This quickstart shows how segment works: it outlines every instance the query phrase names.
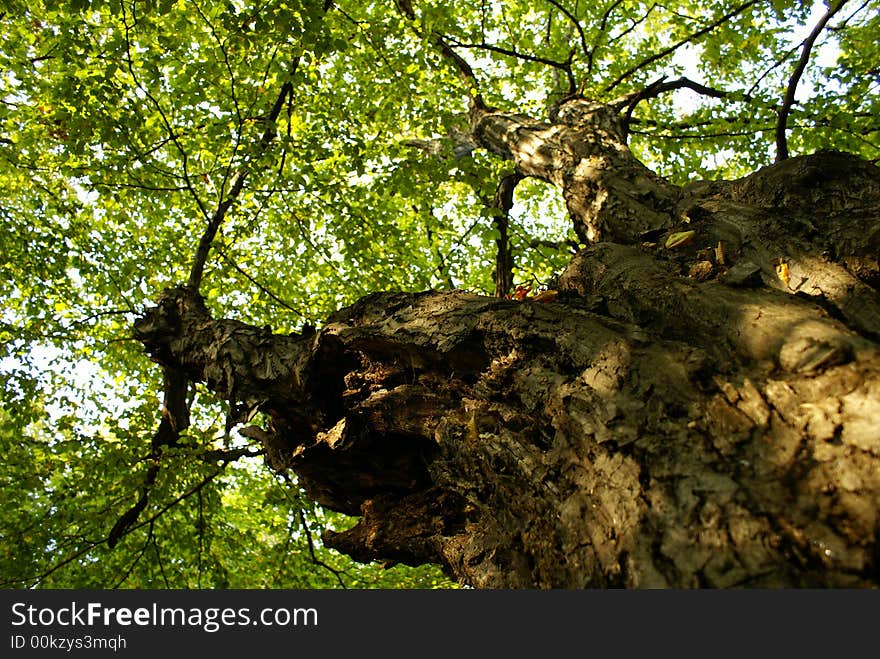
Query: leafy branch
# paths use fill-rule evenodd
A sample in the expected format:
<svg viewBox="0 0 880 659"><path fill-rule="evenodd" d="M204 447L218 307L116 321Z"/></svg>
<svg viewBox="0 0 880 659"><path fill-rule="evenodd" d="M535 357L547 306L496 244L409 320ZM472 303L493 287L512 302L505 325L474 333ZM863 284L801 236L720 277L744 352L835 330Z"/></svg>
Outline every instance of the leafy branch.
<svg viewBox="0 0 880 659"><path fill-rule="evenodd" d="M137 524L132 524L123 530L117 540L144 526L150 525L152 536L152 527L156 521L174 507L199 492L222 473L229 462L240 457L259 455L261 451L253 451L249 449L235 449L230 451L218 452L205 452L205 459L212 459L216 457L222 463L218 469L211 473L190 489L174 498L149 517ZM43 581L54 573L80 558L106 542L110 547L110 535L104 538L89 541L81 548L41 573L29 578L8 580L0 583L0 587L9 587L19 584L27 584L32 587Z"/></svg>
<svg viewBox="0 0 880 659"><path fill-rule="evenodd" d="M583 27L577 17L556 0L545 0L562 13L567 18L577 31L582 49L585 55L589 57L590 50Z"/></svg>
<svg viewBox="0 0 880 659"><path fill-rule="evenodd" d="M178 152L181 158L182 177L185 182L185 186L193 198L203 217L208 217L208 211L193 185L188 168L189 155L180 142L179 135L169 118L162 105L159 101L140 80L134 66L134 59L132 53L132 42L131 33L138 23L136 15L132 15L132 20L130 24L127 11L124 3L122 3L122 11L124 34L126 49L126 63L129 74L140 92L149 100L156 110L166 131L168 138Z"/></svg>
<svg viewBox="0 0 880 659"><path fill-rule="evenodd" d="M259 141L257 151L250 161L245 163L233 177L231 188L225 199L221 201L210 219L198 245L187 283L190 289L197 291L202 279L207 258L217 233L226 216L228 210L235 202L243 189L248 176L250 163L262 156L277 135L277 131L275 123L282 110L285 106L289 96L293 94L293 84L288 80L282 86L271 109L266 118L267 126ZM295 73L299 63L299 55L292 64L291 77Z"/></svg>
<svg viewBox="0 0 880 659"><path fill-rule="evenodd" d="M688 43L694 42L711 31L758 3L761 0L747 0L749 1L737 7L695 32L685 37L669 47L651 55L621 74L613 81L604 88L603 92L608 93L629 77L650 64L666 57Z"/></svg>
<svg viewBox="0 0 880 659"><path fill-rule="evenodd" d="M509 49L483 42L478 44L464 43L447 36L441 36L440 40L458 48L469 49L479 49L528 62L543 64L555 68L564 72L569 83L569 93L574 93L576 89L576 84L572 70L572 63L574 51L569 54L567 61L561 62L542 57L520 52L515 49Z"/></svg>
<svg viewBox="0 0 880 659"><path fill-rule="evenodd" d="M232 259L224 249L217 247L218 253L223 259L246 279L273 300L283 307L301 317L305 319L305 314L296 309L270 290L242 268L239 264Z"/></svg>
<svg viewBox="0 0 880 659"><path fill-rule="evenodd" d="M795 100L795 95L798 83L808 64L814 43L823 30L830 19L846 4L849 0L839 0L836 4L829 8L827 12L822 16L804 42L800 58L790 78L782 105L779 110L775 136L777 152L776 161L782 161L789 157L787 142L787 120Z"/></svg>
<svg viewBox="0 0 880 659"><path fill-rule="evenodd" d="M118 519L107 537L107 545L113 549L123 536L140 525L134 525L148 504L150 491L158 475L162 448L177 444L181 432L190 425L189 381L184 371L163 365L164 395L160 425L152 439L151 464L147 471L138 501ZM300 62L300 55L296 55L291 64L288 80L282 85L272 106L265 118L266 128L260 137L255 150L232 177L232 183L226 197L220 201L210 218L198 244L186 285L192 292L197 292L202 281L207 260L217 234L228 212L243 190L252 165L264 155L277 135L276 122L281 112L292 100L294 89L291 80L296 73ZM123 13L128 54L128 70L138 86L157 109L169 136L181 155L184 178L204 217L210 216L191 184L187 167L188 156L160 103L138 81L131 54L130 23ZM324 11L328 11L332 2L324 0Z"/></svg>
<svg viewBox="0 0 880 659"><path fill-rule="evenodd" d="M445 59L452 63L468 89L469 102L471 109L484 110L488 108L479 90L479 83L473 69L467 61L452 49L441 34L434 32L430 35L434 46ZM416 16L410 0L395 0L398 10L409 20L411 29L418 37L423 38L423 36L415 26Z"/></svg>
<svg viewBox="0 0 880 659"><path fill-rule="evenodd" d="M305 514L304 508L301 501L296 501L291 497L290 490L295 488L295 483L287 473L281 473L280 476L288 487L283 490L284 495L297 510L299 521L305 535L309 552L310 558L313 564L326 570L332 574L339 584L342 589L348 589L342 578L342 572L334 568L319 558L317 555L315 542Z"/></svg>

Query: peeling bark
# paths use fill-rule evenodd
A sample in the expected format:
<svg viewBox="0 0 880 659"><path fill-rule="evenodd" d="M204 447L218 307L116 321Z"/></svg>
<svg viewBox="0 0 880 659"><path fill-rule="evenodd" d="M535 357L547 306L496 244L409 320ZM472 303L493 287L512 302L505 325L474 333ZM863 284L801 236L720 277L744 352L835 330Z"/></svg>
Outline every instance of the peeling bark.
<svg viewBox="0 0 880 659"><path fill-rule="evenodd" d="M843 154L827 153L784 161L739 181L672 186L645 169L626 149L617 123L602 107L580 102L560 111L551 125L482 110L474 116L475 136L515 162L523 174L543 177L562 187L580 236L596 243L577 254L560 278L555 302L517 302L460 292L376 293L333 315L315 336L281 336L234 321L213 319L197 295L185 288L169 290L135 327L152 358L201 381L242 409L260 409L270 420L269 425L241 431L266 446L270 468L294 472L307 493L323 505L361 518L352 530L326 534L324 542L362 561L437 562L465 584L490 588L673 587L875 587L880 584L880 309L877 293L880 236L880 174L877 167Z"/></svg>

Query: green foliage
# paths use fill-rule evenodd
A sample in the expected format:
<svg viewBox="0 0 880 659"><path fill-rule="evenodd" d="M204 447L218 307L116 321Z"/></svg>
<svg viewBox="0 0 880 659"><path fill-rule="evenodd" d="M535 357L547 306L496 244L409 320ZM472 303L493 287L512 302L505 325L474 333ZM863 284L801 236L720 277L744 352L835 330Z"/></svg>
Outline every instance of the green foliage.
<svg viewBox="0 0 880 659"><path fill-rule="evenodd" d="M167 453L140 526L111 551L103 543L112 524L138 498L159 410L160 375L129 336L133 319L162 288L185 281L204 227L245 174L213 246L202 289L216 313L290 333L371 291L461 288L491 293L497 232L489 202L509 165L482 151L456 158L452 137L467 130L467 88L456 70L435 46L438 34L472 65L482 94L491 105L540 117L571 90L606 101L639 89L663 76L691 78L729 93L721 100L684 90L643 101L634 109L632 147L652 168L675 181L743 175L772 159L776 114L805 36L825 6L780 0L739 6L726 0L592 3L567 0L472 2L413 1L414 22L388 3L335 2L328 11L316 0L282 2L146 0L8 1L0 3L0 233L0 376L3 384L0 414L0 585L11 587L338 587L451 587L435 568L356 566L320 546L320 529L345 527L352 521L312 506L295 487L271 477L258 459L214 464L198 457L206 447L243 446L244 439L224 436L224 408L204 391L195 396L193 427L180 448ZM788 125L792 152L838 147L878 159L879 4L870 0L843 9L817 43ZM565 265L573 238L559 194L541 182L519 185L510 228L516 283L545 286ZM269 113L288 83L292 92L272 122ZM439 154L412 147L414 139L441 145ZM732 18L699 35L715 19L732 13Z"/></svg>

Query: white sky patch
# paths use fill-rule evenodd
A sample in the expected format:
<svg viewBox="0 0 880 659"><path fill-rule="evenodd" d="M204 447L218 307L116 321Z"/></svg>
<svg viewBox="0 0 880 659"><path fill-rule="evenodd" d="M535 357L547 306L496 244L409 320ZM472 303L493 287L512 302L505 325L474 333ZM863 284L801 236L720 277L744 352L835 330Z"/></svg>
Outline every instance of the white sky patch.
<svg viewBox="0 0 880 659"><path fill-rule="evenodd" d="M94 406L90 403L90 399L98 390L106 396L113 396L111 386L102 386L102 371L98 365L86 359L72 359L68 350L62 350L56 347L47 345L31 346L28 357L28 368L18 359L8 356L0 359L0 373L10 373L24 369L36 373L69 372L73 373L72 386L59 389L54 396L47 397L45 407L50 423L54 423L60 418L70 413L72 404L87 411L95 412ZM94 413L82 416L98 416Z"/></svg>
<svg viewBox="0 0 880 659"><path fill-rule="evenodd" d="M75 193L79 202L85 206L90 206L98 201L100 195L96 190L87 188L90 182L84 181L85 185L81 184L81 182L76 180L71 180L71 186Z"/></svg>

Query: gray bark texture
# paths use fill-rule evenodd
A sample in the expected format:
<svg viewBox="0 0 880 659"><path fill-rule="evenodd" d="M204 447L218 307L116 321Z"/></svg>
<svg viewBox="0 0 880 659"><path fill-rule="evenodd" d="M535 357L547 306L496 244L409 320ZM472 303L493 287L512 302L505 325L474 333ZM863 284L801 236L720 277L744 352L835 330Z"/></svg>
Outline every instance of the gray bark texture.
<svg viewBox="0 0 880 659"><path fill-rule="evenodd" d="M434 562L464 583L481 588L877 587L880 583L880 276L880 169L850 155L830 152L785 160L738 181L703 182L679 189L655 175L633 158L613 109L575 99L557 110L549 124L483 109L472 114L473 139L481 146L515 161L519 172L560 186L579 236L590 245L575 256L559 279L556 300L515 302L463 292L377 293L335 313L314 336L282 336L232 320L213 319L198 295L185 288L171 289L136 323L135 332L155 360L211 387L241 410L260 410L270 422L241 432L264 445L270 468L293 473L309 495L326 507L360 517L353 529L324 535L324 543L362 561Z"/></svg>

